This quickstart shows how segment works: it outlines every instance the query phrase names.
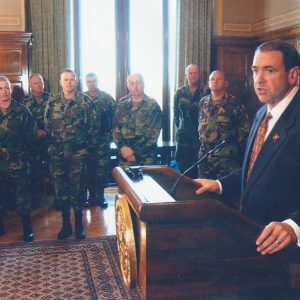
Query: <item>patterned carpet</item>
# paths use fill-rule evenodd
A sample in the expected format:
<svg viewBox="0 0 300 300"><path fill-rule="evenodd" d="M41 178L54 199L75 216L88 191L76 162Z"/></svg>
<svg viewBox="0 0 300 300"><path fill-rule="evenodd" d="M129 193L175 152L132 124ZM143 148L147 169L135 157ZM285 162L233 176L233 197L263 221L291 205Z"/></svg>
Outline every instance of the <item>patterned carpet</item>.
<svg viewBox="0 0 300 300"><path fill-rule="evenodd" d="M70 299L83 300L106 299L111 300L128 299L137 300L142 299L141 293L138 288L129 291L124 287L119 268L116 239L115 235L105 237L87 238L81 241L72 240L58 241L36 241L32 243L4 243L0 244L0 300L31 300L35 299L44 300L63 300Z"/></svg>

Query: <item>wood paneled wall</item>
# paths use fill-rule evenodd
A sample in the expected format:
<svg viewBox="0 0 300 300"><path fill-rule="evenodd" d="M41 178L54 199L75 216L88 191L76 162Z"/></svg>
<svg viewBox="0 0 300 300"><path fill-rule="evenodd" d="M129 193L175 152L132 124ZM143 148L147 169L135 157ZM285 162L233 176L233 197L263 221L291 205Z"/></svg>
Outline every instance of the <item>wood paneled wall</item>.
<svg viewBox="0 0 300 300"><path fill-rule="evenodd" d="M17 85L21 86L26 93L28 90L28 78L30 67L30 54L29 50L31 39L32 34L23 32L0 32L0 75L4 75L8 77L13 85Z"/></svg>
<svg viewBox="0 0 300 300"><path fill-rule="evenodd" d="M295 46L300 54L300 26L293 26L293 27L263 34L255 37L223 37L215 37L213 41L214 48L213 49L213 64L212 69L218 69L223 70L226 75L229 82L228 92L238 97L245 105L251 119L253 118L256 111L261 105L256 96L253 89L253 85L251 67L255 49L261 43L268 40L279 39L283 39Z"/></svg>
<svg viewBox="0 0 300 300"><path fill-rule="evenodd" d="M243 103L245 105L250 116L252 118L259 105L259 103L255 96L251 87L251 68L253 56L256 44L253 38L239 37L222 37L214 39L215 51L214 50L215 60L215 64L214 69L223 70L229 82L228 92L233 95L237 96Z"/></svg>

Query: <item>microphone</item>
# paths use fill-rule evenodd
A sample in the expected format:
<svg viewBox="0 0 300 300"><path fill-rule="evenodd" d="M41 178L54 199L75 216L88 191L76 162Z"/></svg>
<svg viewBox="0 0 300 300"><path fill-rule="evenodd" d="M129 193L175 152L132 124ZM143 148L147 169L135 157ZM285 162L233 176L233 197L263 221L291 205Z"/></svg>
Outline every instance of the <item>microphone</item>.
<svg viewBox="0 0 300 300"><path fill-rule="evenodd" d="M198 165L211 154L214 153L223 147L228 141L225 139L224 139L212 149L209 151L198 160L190 167L183 172L177 179L174 184L170 193L170 194L174 199L176 194L175 192L178 185L184 176L191 170L196 166Z"/></svg>

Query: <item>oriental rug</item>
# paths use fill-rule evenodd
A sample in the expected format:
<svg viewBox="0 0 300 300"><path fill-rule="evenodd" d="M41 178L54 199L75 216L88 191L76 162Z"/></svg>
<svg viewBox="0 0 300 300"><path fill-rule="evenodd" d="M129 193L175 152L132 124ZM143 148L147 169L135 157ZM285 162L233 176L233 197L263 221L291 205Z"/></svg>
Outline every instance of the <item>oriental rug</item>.
<svg viewBox="0 0 300 300"><path fill-rule="evenodd" d="M0 300L31 300L35 299L44 300L64 300L68 299L85 300L92 300L96 299L105 300L117 300L121 299L136 300L143 299L140 291L138 287L129 291L125 288L120 271L116 240L115 236L89 238L79 241L72 239L61 241L54 240L48 241L35 241L31 243L18 242L14 243L4 243L0 244Z"/></svg>

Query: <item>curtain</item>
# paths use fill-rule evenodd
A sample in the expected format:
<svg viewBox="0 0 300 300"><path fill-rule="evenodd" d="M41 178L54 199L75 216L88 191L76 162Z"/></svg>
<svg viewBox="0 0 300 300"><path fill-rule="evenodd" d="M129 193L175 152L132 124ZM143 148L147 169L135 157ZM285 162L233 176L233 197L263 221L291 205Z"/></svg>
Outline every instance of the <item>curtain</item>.
<svg viewBox="0 0 300 300"><path fill-rule="evenodd" d="M59 82L59 75L61 70L67 67L71 67L71 25L72 18L71 11L72 5L71 0L30 0L31 20L33 38L32 55L32 62L31 71L41 73L45 80L45 85L53 94L60 91Z"/></svg>
<svg viewBox="0 0 300 300"><path fill-rule="evenodd" d="M177 29L176 70L176 88L185 84L185 79L184 75L185 67L191 63L196 64L199 66L202 77L202 82L206 82L210 72L210 65L212 29L213 17L213 0L178 0L178 20Z"/></svg>

